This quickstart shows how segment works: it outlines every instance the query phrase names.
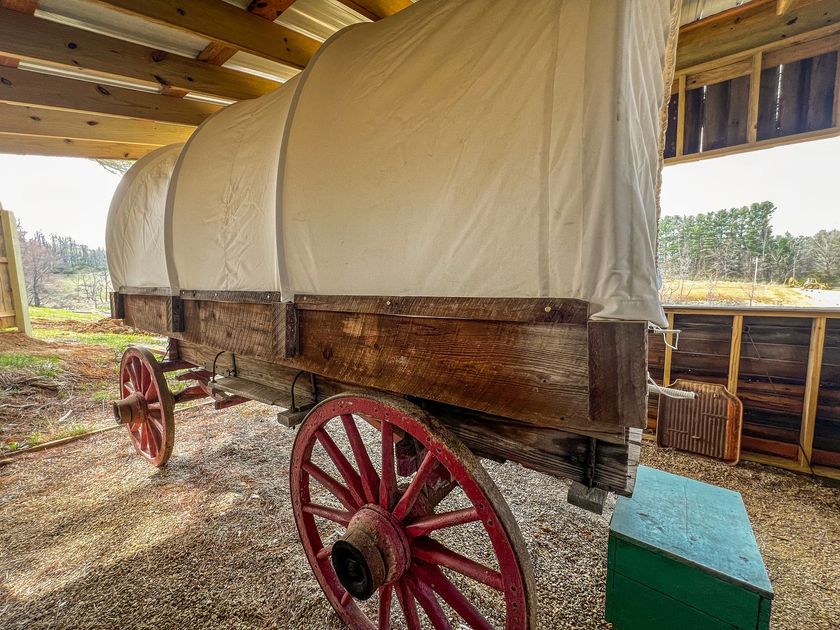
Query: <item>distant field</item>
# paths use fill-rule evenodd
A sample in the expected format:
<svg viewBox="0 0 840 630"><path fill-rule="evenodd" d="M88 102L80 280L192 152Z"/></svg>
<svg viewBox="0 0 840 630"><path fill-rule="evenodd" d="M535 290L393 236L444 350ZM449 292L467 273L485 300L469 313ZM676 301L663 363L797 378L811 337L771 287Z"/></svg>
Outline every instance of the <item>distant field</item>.
<svg viewBox="0 0 840 630"><path fill-rule="evenodd" d="M666 279L661 295L663 302L667 304L702 303L728 305L762 305L804 307L840 307L840 290L809 290L790 287L783 285L757 284L754 289L752 283L747 282L725 281L716 282Z"/></svg>

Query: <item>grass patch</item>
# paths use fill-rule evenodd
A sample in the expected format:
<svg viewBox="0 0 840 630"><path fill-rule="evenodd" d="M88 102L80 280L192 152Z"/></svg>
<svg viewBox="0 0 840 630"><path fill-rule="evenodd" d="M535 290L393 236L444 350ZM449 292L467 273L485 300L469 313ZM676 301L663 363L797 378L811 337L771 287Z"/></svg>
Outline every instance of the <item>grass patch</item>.
<svg viewBox="0 0 840 630"><path fill-rule="evenodd" d="M44 434L41 431L35 430L22 441L12 440L0 445L0 451L11 452L31 448L41 444L65 438L78 436L92 431L94 427L81 423L75 423L63 428L57 432L49 435Z"/></svg>
<svg viewBox="0 0 840 630"><path fill-rule="evenodd" d="M51 441L84 434L94 429L92 427L82 423L74 423L62 429L51 437Z"/></svg>
<svg viewBox="0 0 840 630"><path fill-rule="evenodd" d="M98 402L107 401L113 400L117 395L115 387L109 387L111 388L99 390L92 393L89 398L92 401Z"/></svg>
<svg viewBox="0 0 840 630"><path fill-rule="evenodd" d="M41 329L35 328L32 336L45 341L54 342L75 343L105 347L121 354L129 345L143 345L162 350L166 349L166 342L164 338L140 334L121 334L98 332L81 332L52 329Z"/></svg>
<svg viewBox="0 0 840 630"><path fill-rule="evenodd" d="M37 375L50 378L58 376L61 371L59 357L48 357L36 356L23 353L5 352L0 352L0 369L6 368L11 369L26 369L35 372Z"/></svg>
<svg viewBox="0 0 840 630"><path fill-rule="evenodd" d="M30 317L50 321L61 321L72 320L88 322L95 322L102 318L102 314L92 313L78 312L65 309L60 309L41 307L30 307L29 310Z"/></svg>

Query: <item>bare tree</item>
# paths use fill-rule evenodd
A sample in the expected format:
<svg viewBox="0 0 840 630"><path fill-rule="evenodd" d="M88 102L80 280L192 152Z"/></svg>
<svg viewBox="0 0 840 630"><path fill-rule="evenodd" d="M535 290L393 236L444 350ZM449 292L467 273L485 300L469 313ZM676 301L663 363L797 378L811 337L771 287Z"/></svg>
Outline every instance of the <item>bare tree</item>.
<svg viewBox="0 0 840 630"><path fill-rule="evenodd" d="M79 275L76 281L77 290L82 298L93 306L94 310L98 308L107 301L107 297L110 286L110 280L107 270L99 270L93 269Z"/></svg>
<svg viewBox="0 0 840 630"><path fill-rule="evenodd" d="M814 271L819 274L821 282L831 282L840 278L840 230L821 230L811 239L810 246L810 254L813 259L814 267Z"/></svg>
<svg viewBox="0 0 840 630"><path fill-rule="evenodd" d="M41 306L42 296L47 287L55 266L56 258L53 250L49 247L43 234L39 231L30 239L21 241L22 260L30 305Z"/></svg>

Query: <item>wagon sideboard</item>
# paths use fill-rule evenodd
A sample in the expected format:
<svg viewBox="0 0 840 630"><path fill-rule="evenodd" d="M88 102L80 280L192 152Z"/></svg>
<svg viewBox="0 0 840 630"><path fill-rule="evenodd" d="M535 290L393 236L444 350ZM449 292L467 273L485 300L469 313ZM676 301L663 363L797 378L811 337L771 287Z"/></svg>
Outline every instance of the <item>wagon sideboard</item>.
<svg viewBox="0 0 840 630"><path fill-rule="evenodd" d="M272 402L289 408L293 381L302 371L316 376L317 398L356 388L370 388L407 396L442 419L473 451L491 458L515 461L539 471L576 480L624 494L632 491L642 426L646 423L647 322L589 320L589 305L582 300L543 298L452 298L430 297L296 296L293 302L281 302L279 293L183 291L177 297L161 290L125 289L112 295L113 314L132 326L176 339L179 359L216 373L270 388ZM296 387L296 404L314 402L309 382L300 378Z"/></svg>

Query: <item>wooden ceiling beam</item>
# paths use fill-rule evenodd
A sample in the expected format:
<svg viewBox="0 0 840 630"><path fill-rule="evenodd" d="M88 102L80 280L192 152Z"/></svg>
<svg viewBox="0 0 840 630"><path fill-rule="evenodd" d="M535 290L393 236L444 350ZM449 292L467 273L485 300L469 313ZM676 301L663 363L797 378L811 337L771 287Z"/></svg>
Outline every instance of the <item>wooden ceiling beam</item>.
<svg viewBox="0 0 840 630"><path fill-rule="evenodd" d="M0 0L0 8L11 10L30 15L34 14L37 7L37 0ZM4 56L0 53L0 66L16 68L19 62L18 58Z"/></svg>
<svg viewBox="0 0 840 630"><path fill-rule="evenodd" d="M787 39L808 32L830 27L840 23L840 0L825 0L794 6L784 15L776 15L776 0L755 0L734 8L686 25L681 28L678 42L676 66L678 71L687 68Z"/></svg>
<svg viewBox="0 0 840 630"><path fill-rule="evenodd" d="M293 4L295 0L252 0L247 10L251 13L272 22L277 19L279 15ZM220 66L230 59L239 49L232 47L213 41L196 57L200 60L210 64Z"/></svg>
<svg viewBox="0 0 840 630"><path fill-rule="evenodd" d="M0 133L109 142L125 144L163 145L186 142L196 127L95 114L0 103Z"/></svg>
<svg viewBox="0 0 840 630"><path fill-rule="evenodd" d="M156 149L158 145L125 144L88 140L78 140L67 138L58 138L0 133L0 153L4 153L24 155L38 155L62 157L76 157L102 159L121 159L132 160L137 159Z"/></svg>
<svg viewBox="0 0 840 630"><path fill-rule="evenodd" d="M319 41L260 17L220 0L145 0L141 3L134 0L93 0L98 3L185 31L193 33L222 44L271 60L302 69L320 45Z"/></svg>
<svg viewBox="0 0 840 630"><path fill-rule="evenodd" d="M221 107L216 105L130 89L48 75L19 69L0 67L0 102L13 103L83 112L93 112L115 116L188 125L197 125Z"/></svg>
<svg viewBox="0 0 840 630"><path fill-rule="evenodd" d="M341 4L347 7L372 21L377 21L383 17L366 8L359 3L353 0L336 0Z"/></svg>
<svg viewBox="0 0 840 630"><path fill-rule="evenodd" d="M49 21L0 7L0 55L27 59L48 61L74 68L91 70L237 100L255 98L278 87L279 83L225 68L214 67L202 62L147 47Z"/></svg>
<svg viewBox="0 0 840 630"><path fill-rule="evenodd" d="M350 0L352 1L338 0L343 4L363 14L360 10L353 7L352 5L356 5L361 9L381 18L387 17L396 13L412 5L411 0Z"/></svg>

